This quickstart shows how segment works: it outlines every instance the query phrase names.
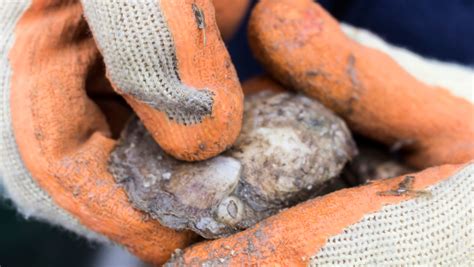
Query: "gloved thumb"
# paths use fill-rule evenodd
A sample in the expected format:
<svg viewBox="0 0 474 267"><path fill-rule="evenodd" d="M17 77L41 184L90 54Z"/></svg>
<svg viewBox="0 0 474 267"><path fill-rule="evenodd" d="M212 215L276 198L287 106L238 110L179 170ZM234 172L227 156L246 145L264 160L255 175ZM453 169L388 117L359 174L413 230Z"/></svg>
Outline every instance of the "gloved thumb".
<svg viewBox="0 0 474 267"><path fill-rule="evenodd" d="M108 76L117 92L121 93L144 123L155 139L165 151L179 159L189 161L206 159L218 154L233 144L240 130L243 110L243 96L236 73L221 37L215 21L214 9L210 0L190 1L142 1L138 2L120 1L83 0L84 12L105 62Z"/></svg>

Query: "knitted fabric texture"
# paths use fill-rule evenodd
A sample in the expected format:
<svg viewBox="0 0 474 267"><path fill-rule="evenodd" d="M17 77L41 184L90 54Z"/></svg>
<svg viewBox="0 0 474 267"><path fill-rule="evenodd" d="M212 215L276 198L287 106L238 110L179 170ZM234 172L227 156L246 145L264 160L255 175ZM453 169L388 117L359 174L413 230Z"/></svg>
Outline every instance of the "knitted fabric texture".
<svg viewBox="0 0 474 267"><path fill-rule="evenodd" d="M26 11L30 4L30 0L18 0L3 2L0 11L0 96L1 101L0 108L0 174L2 177L0 181L7 197L14 203L16 208L27 218L32 217L39 220L63 227L82 236L84 236L91 240L102 241L106 241L106 238L93 232L81 225L77 219L54 203L50 196L39 187L23 164L17 147L13 132L10 111L10 82L12 74L12 70L9 63L8 56L10 50L14 42L14 32L15 26L22 14Z"/></svg>
<svg viewBox="0 0 474 267"><path fill-rule="evenodd" d="M341 28L347 36L359 43L366 46L377 49L387 54L407 71L417 79L434 86L440 86L446 88L453 94L474 103L474 69L453 63L442 62L437 60L422 57L406 49L391 45L372 33L366 30L357 28L347 24L341 23Z"/></svg>
<svg viewBox="0 0 474 267"><path fill-rule="evenodd" d="M211 115L213 104L213 93L207 89L197 90L185 85L181 82L178 71L176 53L172 36L160 8L160 1L134 0L105 1L97 0L82 0L86 18L90 25L97 43L103 55L107 68L108 75L117 89L158 110L166 113L169 119L185 125L200 123L205 117Z"/></svg>
<svg viewBox="0 0 474 267"><path fill-rule="evenodd" d="M431 197L417 197L399 204L386 206L379 211L365 216L357 223L348 227L341 233L328 239L326 244L311 260L310 266L470 266L474 266L474 249L473 245L474 225L474 164L471 164L446 180L427 189L432 193Z"/></svg>

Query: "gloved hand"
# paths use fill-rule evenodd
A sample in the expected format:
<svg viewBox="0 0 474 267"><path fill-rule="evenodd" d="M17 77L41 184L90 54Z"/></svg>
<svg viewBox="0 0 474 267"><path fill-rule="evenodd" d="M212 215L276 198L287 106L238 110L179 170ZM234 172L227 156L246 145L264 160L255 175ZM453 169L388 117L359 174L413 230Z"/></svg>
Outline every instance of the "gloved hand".
<svg viewBox="0 0 474 267"><path fill-rule="evenodd" d="M462 163L474 158L474 123L464 117L473 112L473 104L454 96L446 89L424 84L410 75L389 57L379 51L365 47L350 41L339 28L339 24L321 8L308 0L299 0L294 2L281 1L277 4L270 1L262 1L259 8L254 10L249 29L250 43L257 57L274 77L284 84L315 98L344 118L354 131L385 144L409 150L409 160L412 165L422 168L447 163ZM308 57L308 53L315 53L315 57Z"/></svg>
<svg viewBox="0 0 474 267"><path fill-rule="evenodd" d="M199 243L184 250L176 252L166 266L243 266L255 264L265 266L330 266L405 265L412 266L440 264L450 266L454 265L469 266L473 264L470 252L472 248L473 194L474 161L464 164L447 164L426 169L422 171L395 178L379 180L362 186L340 190L325 196L313 199L279 213L242 232L218 240ZM258 79L249 80L243 84L244 93L249 94L264 90L279 91L281 86L267 79Z"/></svg>
<svg viewBox="0 0 474 267"><path fill-rule="evenodd" d="M407 162L416 168L430 168L406 176L378 181L359 187L340 190L325 196L308 201L271 217L244 231L227 238L200 243L174 255L169 266L204 265L219 265L238 266L256 264L266 266L367 266L430 265L469 266L474 264L472 256L474 185L474 104L451 93L473 97L468 90L448 90L423 83L407 73L394 61L381 52L356 43L342 33L337 22L311 0L261 0L252 13L249 31L250 41L255 55L275 79L290 88L300 91L320 101L343 117L354 131L405 152ZM390 54L407 57L397 59L402 65L413 64L407 69L427 67L433 70L420 70L414 75L440 73L435 70L443 69L445 77L420 77L429 83L439 80L449 84L453 77L472 78L472 70L462 70L438 63L427 62L399 49L391 50ZM262 83L259 90L274 88L267 83ZM253 82L252 91L257 86ZM456 85L463 84L455 80Z"/></svg>
<svg viewBox="0 0 474 267"><path fill-rule="evenodd" d="M107 168L108 155L115 145L114 134L127 119L130 111L111 88L122 95L140 117L159 144L169 153L183 160L204 159L217 154L232 144L240 130L243 98L239 82L216 25L211 0L135 1L64 1L20 0L3 2L0 11L0 88L2 99L0 118L0 162L2 181L7 195L23 214L58 225L94 240L113 241L126 247L145 261L162 263L176 247L185 247L195 236L187 232L176 232L164 227L144 214L133 209L122 189L117 187ZM243 3L235 14L237 18L228 25L222 25L230 35L249 1L237 1ZM101 55L104 59L107 72L105 77ZM214 0L218 2L231 2L235 1Z"/></svg>

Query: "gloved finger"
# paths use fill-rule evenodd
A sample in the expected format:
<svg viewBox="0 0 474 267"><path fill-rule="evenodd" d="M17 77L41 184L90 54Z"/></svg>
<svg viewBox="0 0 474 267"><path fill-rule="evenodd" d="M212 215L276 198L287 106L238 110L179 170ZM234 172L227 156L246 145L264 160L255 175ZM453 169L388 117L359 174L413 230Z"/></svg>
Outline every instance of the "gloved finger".
<svg viewBox="0 0 474 267"><path fill-rule="evenodd" d="M24 172L31 174L31 182L23 194L29 196L39 193L50 199L51 210L61 210L67 214L61 223L71 229L79 227L76 232L83 233L84 229L123 245L144 260L161 264L175 248L187 246L194 236L187 232L177 232L161 226L157 221L147 219L145 215L132 208L123 190L117 186L107 169L108 157L116 142L111 137L110 130L105 118L98 106L86 95L87 79L89 72L100 56L82 15L82 8L79 1L46 1L34 0L14 28L15 40L8 52L9 65L12 75L7 76L7 86L2 89L10 92L11 120L14 136L13 147L16 140L17 149L23 163L16 162L16 167L24 165ZM46 219L55 217L55 213L41 215Z"/></svg>
<svg viewBox="0 0 474 267"><path fill-rule="evenodd" d="M350 38L358 43L381 51L389 56L398 63L401 67L407 71L417 79L432 86L439 86L447 89L453 94L474 103L474 94L472 94L472 78L474 74L474 70L470 67L450 62L445 62L430 58L426 58L414 53L407 49L388 43L378 36L364 29L358 28L344 23L340 23L342 31Z"/></svg>
<svg viewBox="0 0 474 267"><path fill-rule="evenodd" d="M412 165L420 168L447 163L462 163L474 158L474 121L471 116L474 112L474 105L463 99L454 96L447 90L427 85L412 77L390 58L379 51L362 46L347 38L341 31L338 23L317 4L310 0L284 1L265 0L260 2L254 10L251 19L249 29L250 42L256 56L276 79L288 86L301 91L317 99L343 117L354 131L393 147L406 149L409 161Z"/></svg>
<svg viewBox="0 0 474 267"><path fill-rule="evenodd" d="M243 18L247 11L250 4L250 0L212 0L215 9L216 17L216 21L219 28L221 34L224 40L230 40L235 33L238 29L241 23Z"/></svg>
<svg viewBox="0 0 474 267"><path fill-rule="evenodd" d="M113 90L108 79L106 78L104 73L105 67L102 61L91 67L86 81L87 85L87 91L88 95L100 108L104 114L111 129L112 137L117 138L126 123L129 119L132 112L128 105L124 104L121 97ZM231 1L227 0L214 0L213 3L216 10L216 22L223 38L226 40L230 39L240 25L243 18L249 6L250 1L246 0Z"/></svg>
<svg viewBox="0 0 474 267"><path fill-rule="evenodd" d="M123 95L159 144L164 150L178 159L190 161L206 159L218 154L234 143L241 128L243 108L243 97L236 73L221 37L215 21L214 9L210 0L149 1L132 2L123 0L115 1L83 0L85 15L105 61L108 75L116 91Z"/></svg>
<svg viewBox="0 0 474 267"><path fill-rule="evenodd" d="M447 165L431 168L421 172L401 177L377 181L364 186L340 190L325 196L311 200L284 211L259 223L252 228L229 237L197 244L177 254L168 262L169 266L207 265L218 264L229 266L253 265L274 266L314 266L395 265L399 264L414 265L439 264L454 265L470 265L470 230L469 226L473 219L472 211L474 163L463 165Z"/></svg>

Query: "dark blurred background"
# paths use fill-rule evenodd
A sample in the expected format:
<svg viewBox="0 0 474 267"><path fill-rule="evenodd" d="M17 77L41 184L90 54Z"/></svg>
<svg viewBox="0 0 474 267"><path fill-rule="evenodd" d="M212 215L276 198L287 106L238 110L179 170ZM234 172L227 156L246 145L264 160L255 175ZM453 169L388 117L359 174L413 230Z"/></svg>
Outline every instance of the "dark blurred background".
<svg viewBox="0 0 474 267"><path fill-rule="evenodd" d="M474 0L399 0L391 1L369 0L319 0L318 2L339 20L358 27L372 31L389 43L403 47L426 57L473 66L474 62ZM245 80L262 71L251 55L246 38L246 23L231 42L229 42L228 47L241 80Z"/></svg>
<svg viewBox="0 0 474 267"><path fill-rule="evenodd" d="M473 66L474 62L474 0L401 0L391 1L369 0L322 0L318 1L338 19L353 25L370 30L389 42L409 49L426 57ZM39 222L26 220L16 213L9 203L2 201L0 205L0 267L23 266L67 266L74 267L91 266L105 249L93 244L64 231ZM237 70L241 80L245 80L263 71L253 58L246 40L246 22L235 37L227 44Z"/></svg>

